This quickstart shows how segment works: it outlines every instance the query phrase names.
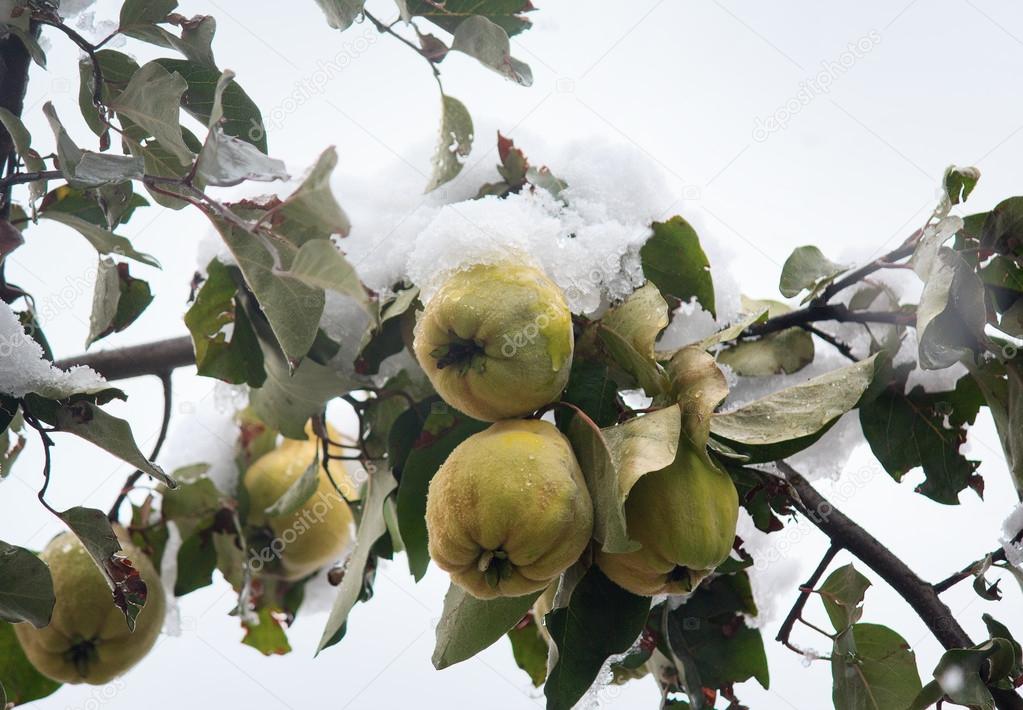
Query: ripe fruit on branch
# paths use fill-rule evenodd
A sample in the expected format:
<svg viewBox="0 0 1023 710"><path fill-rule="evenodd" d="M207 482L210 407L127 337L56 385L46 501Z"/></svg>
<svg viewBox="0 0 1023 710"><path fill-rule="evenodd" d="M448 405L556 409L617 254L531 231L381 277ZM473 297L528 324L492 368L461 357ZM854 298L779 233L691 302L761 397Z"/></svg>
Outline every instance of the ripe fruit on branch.
<svg viewBox="0 0 1023 710"><path fill-rule="evenodd" d="M331 460L328 465L331 476L344 495L340 495L322 469L322 455L318 466L316 490L302 505L290 513L271 516L265 512L303 475L320 451L320 442L307 425L308 441L285 440L279 447L257 459L246 472L243 481L249 497L248 527L269 529L270 534L262 538L250 534L251 561L256 571L290 580L298 580L337 560L345 551L350 541L353 518L345 499L357 499L357 488L345 469L343 461ZM339 441L338 433L328 426L328 435L332 441ZM341 448L331 445L330 454L341 454Z"/></svg>
<svg viewBox="0 0 1023 710"><path fill-rule="evenodd" d="M638 550L626 553L597 552L596 561L604 573L621 587L640 595L688 593L718 565L727 558L733 545L738 514L738 495L731 478L710 462L683 437L675 461L664 469L646 474L636 482L625 503L626 520L629 537L643 546Z"/></svg>
<svg viewBox="0 0 1023 710"><path fill-rule="evenodd" d="M576 458L567 440L552 424L538 420L510 420L498 422L462 442L448 457L430 483L426 514L431 558L450 574L454 582L480 599L522 595L542 589L579 558L591 538L593 523L592 503Z"/></svg>
<svg viewBox="0 0 1023 710"><path fill-rule="evenodd" d="M441 397L452 406L477 419L492 421L528 414L556 399L567 383L574 347L571 315L560 289L537 269L520 264L502 263L491 265L478 265L454 274L428 303L416 326L414 349L418 360Z"/></svg>
<svg viewBox="0 0 1023 710"><path fill-rule="evenodd" d="M14 631L28 659L40 673L54 680L66 683L104 684L127 671L147 654L156 642L164 621L166 601L159 577L150 560L137 548L122 538L121 547L147 586L147 601L136 618L134 631L129 630L124 614L115 604L104 576L78 538L69 531L53 539L39 556L50 568L56 600L50 624L40 630L26 622L15 624Z"/></svg>

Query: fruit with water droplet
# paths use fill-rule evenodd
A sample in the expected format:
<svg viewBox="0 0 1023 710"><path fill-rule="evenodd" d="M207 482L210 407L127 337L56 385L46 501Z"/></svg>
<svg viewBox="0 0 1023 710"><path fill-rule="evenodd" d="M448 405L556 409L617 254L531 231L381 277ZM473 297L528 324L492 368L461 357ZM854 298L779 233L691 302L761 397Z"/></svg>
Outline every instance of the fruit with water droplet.
<svg viewBox="0 0 1023 710"><path fill-rule="evenodd" d="M627 530L630 538L641 545L641 549L626 553L596 552L596 562L608 577L627 590L642 595L687 593L728 557L733 545L738 515L738 495L732 479L682 439L675 461L666 468L646 474L635 483L625 503Z"/></svg>
<svg viewBox="0 0 1023 710"><path fill-rule="evenodd" d="M453 275L428 302L416 326L414 348L417 359L437 391L448 404L477 419L492 421L525 415L555 400L566 385L571 367L574 343L571 315L561 290L539 270L522 264L504 262L499 264L477 265Z"/></svg>
<svg viewBox="0 0 1023 710"><path fill-rule="evenodd" d="M426 514L430 555L437 565L450 573L453 581L474 596L483 599L507 596L519 596L545 588L580 556L591 538L593 523L592 503L577 460L567 440L551 423L538 420L504 420L465 440L449 455L430 483ZM532 486L522 486L526 479L532 480Z"/></svg>
<svg viewBox="0 0 1023 710"><path fill-rule="evenodd" d="M136 618L134 631L130 631L123 612L115 605L111 591L102 573L75 534L65 532L53 539L40 554L40 558L49 566L56 600L49 626L38 629L27 622L14 624L14 632L29 661L42 674L56 681L73 684L105 684L122 674L142 659L156 643L164 621L166 602L160 579L151 561L137 548L119 534L122 550L147 585L147 601Z"/></svg>

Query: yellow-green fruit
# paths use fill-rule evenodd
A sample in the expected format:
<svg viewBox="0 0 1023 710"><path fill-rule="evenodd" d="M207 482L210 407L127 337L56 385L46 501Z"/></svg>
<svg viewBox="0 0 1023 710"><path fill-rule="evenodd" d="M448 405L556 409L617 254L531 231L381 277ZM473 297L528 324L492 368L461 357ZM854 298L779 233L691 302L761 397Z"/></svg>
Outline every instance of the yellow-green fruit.
<svg viewBox="0 0 1023 710"><path fill-rule="evenodd" d="M625 503L627 528L630 538L642 546L639 550L627 553L597 553L596 560L603 572L620 586L637 594L645 595L689 593L718 565L727 558L733 545L738 514L738 496L731 477L708 463L690 447L682 445L673 463L666 468L644 475L633 487Z"/></svg>
<svg viewBox="0 0 1023 710"><path fill-rule="evenodd" d="M127 671L146 655L156 643L164 621L166 601L159 577L149 558L134 546L122 539L122 549L147 585L147 600L136 619L134 632L130 631L123 612L115 606L111 591L102 573L76 536L67 531L50 542L39 556L50 568L56 601L49 626L39 629L26 622L15 624L14 631L28 659L39 672L54 680L66 683L104 684Z"/></svg>
<svg viewBox="0 0 1023 710"><path fill-rule="evenodd" d="M430 483L426 511L430 555L439 567L449 572L454 582L479 599L522 595L545 588L581 555L592 535L593 517L592 504L577 461L568 441L552 424L538 420L510 420L498 422L465 440L450 454Z"/></svg>
<svg viewBox="0 0 1023 710"><path fill-rule="evenodd" d="M301 579L338 559L346 549L350 540L353 517L344 497L354 501L357 489L340 461L333 460L328 464L331 475L344 495L340 495L320 466L316 491L296 510L286 515L268 516L265 511L276 502L307 469L318 452L317 441L286 440L281 446L257 459L245 473L244 484L249 497L249 511L247 521L250 526L268 526L273 534L272 540L258 540L251 561L261 573L278 575L287 580Z"/></svg>
<svg viewBox="0 0 1023 710"><path fill-rule="evenodd" d="M571 315L560 289L537 269L519 264L504 263L493 265L478 265L453 275L428 303L416 326L414 348L416 356L437 391L446 402L470 416L486 421L493 421L525 415L557 399L568 380L574 345Z"/></svg>

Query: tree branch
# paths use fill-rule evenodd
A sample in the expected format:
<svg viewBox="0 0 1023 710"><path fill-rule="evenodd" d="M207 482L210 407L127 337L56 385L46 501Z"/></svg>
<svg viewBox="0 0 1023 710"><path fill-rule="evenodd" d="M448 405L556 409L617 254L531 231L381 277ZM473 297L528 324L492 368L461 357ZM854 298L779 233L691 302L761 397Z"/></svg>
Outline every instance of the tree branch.
<svg viewBox="0 0 1023 710"><path fill-rule="evenodd" d="M922 228L918 229L900 246L876 260L854 270L828 285L812 303L812 305L821 305L826 303L839 292L861 281L871 274L892 263L912 255L923 232Z"/></svg>
<svg viewBox="0 0 1023 710"><path fill-rule="evenodd" d="M88 366L109 380L118 380L167 372L177 368L192 365L195 361L191 338L188 335L139 345L99 351L80 355L55 362L55 366L65 369L79 365Z"/></svg>
<svg viewBox="0 0 1023 710"><path fill-rule="evenodd" d="M853 311L843 304L812 304L806 307L785 313L749 327L739 336L740 338L760 336L794 327L802 327L818 321L829 321L867 323L881 323L906 326L915 324L916 314L891 311Z"/></svg>
<svg viewBox="0 0 1023 710"><path fill-rule="evenodd" d="M800 588L800 594L789 613L779 628L776 640L791 650L802 655L804 652L790 642L789 638L796 621L801 619L802 612L811 594L832 561L842 548L840 544L833 542L810 577Z"/></svg>
<svg viewBox="0 0 1023 710"><path fill-rule="evenodd" d="M841 545L876 573L909 604L945 649L967 648L976 645L939 597L935 587L925 582L902 561L870 534L836 508L826 499L797 471L782 460L776 463L792 490L791 500L804 516L830 538L833 544ZM1023 710L1023 699L1015 691L989 688L998 710Z"/></svg>

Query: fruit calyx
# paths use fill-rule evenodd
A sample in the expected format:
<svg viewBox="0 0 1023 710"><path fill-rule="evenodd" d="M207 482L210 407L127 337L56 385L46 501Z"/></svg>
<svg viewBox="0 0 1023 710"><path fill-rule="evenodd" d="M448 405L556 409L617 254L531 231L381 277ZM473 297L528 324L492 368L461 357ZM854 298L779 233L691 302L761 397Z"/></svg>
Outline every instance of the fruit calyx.
<svg viewBox="0 0 1023 710"><path fill-rule="evenodd" d="M667 574L667 580L670 582L677 582L687 580L690 578L690 571L688 567L681 565L677 565Z"/></svg>
<svg viewBox="0 0 1023 710"><path fill-rule="evenodd" d="M509 579L512 574L514 567L508 558L507 553L502 549L486 550L480 555L477 564L478 570L483 573L488 584L491 588L496 589L500 581Z"/></svg>
<svg viewBox="0 0 1023 710"><path fill-rule="evenodd" d="M90 665L98 660L98 654L94 640L81 638L74 642L64 654L66 659L73 664L78 672L83 678L87 676Z"/></svg>
<svg viewBox="0 0 1023 710"><path fill-rule="evenodd" d="M473 340L462 339L452 335L450 344L436 348L429 354L436 359L436 369L443 369L447 367L456 366L462 374L471 369L483 370L483 360L485 353L483 345Z"/></svg>

